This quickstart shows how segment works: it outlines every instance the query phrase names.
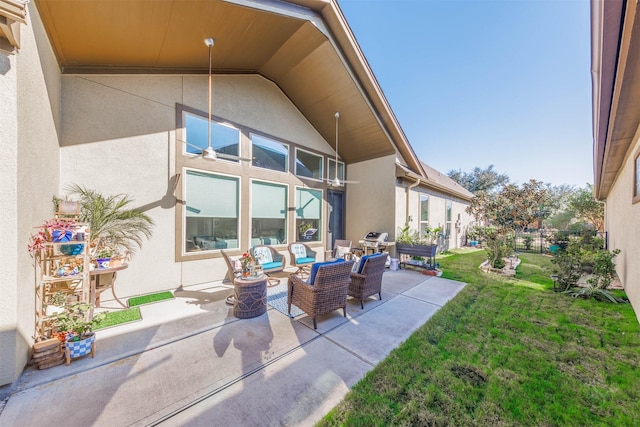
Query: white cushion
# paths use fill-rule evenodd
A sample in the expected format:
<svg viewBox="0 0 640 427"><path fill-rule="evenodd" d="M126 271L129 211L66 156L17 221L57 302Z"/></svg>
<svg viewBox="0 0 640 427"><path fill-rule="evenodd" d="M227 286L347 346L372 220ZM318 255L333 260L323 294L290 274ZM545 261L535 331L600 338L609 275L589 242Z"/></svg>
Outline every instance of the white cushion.
<svg viewBox="0 0 640 427"><path fill-rule="evenodd" d="M352 270L350 271L354 272L354 273L359 271L359 268L361 260L359 257L355 256L353 258L355 261L352 267Z"/></svg>
<svg viewBox="0 0 640 427"><path fill-rule="evenodd" d="M292 244L291 247L291 251L295 258L295 259L302 258L306 257L306 248L301 244Z"/></svg>
<svg viewBox="0 0 640 427"><path fill-rule="evenodd" d="M350 253L350 247L338 246L336 248L336 256L337 258L341 258Z"/></svg>
<svg viewBox="0 0 640 427"><path fill-rule="evenodd" d="M256 259L259 264L263 264L273 262L272 254L270 249L266 247L258 247L254 248L254 254Z"/></svg>

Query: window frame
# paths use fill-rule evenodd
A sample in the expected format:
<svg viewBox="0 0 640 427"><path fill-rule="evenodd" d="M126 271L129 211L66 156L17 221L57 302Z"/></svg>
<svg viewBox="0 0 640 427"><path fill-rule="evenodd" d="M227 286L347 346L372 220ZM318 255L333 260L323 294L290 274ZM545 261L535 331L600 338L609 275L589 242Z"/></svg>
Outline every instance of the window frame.
<svg viewBox="0 0 640 427"><path fill-rule="evenodd" d="M320 193L320 208L317 231L315 234L318 238L318 240L299 240L305 243L319 243L324 242L326 230L324 230L325 208L326 210L325 195L325 190L321 188L312 188L304 186L296 185L294 189L293 199L294 211L293 219L294 223L294 228L296 232L296 241L299 241L298 236L298 225L297 223L298 219L297 192L300 190L310 191L311 192L316 191Z"/></svg>
<svg viewBox="0 0 640 427"><path fill-rule="evenodd" d="M282 187L285 189L285 196L283 209L285 213L284 224L284 243L270 244L270 246L286 246L290 240L289 237L289 224L290 218L288 206L290 197L289 193L290 189L290 184L275 181L271 181L252 177L249 181L249 212L248 221L249 231L248 236L249 240L247 243L249 248L253 247L252 240L257 237L253 237L253 220L254 222L253 209L254 196L253 187L253 183L259 183Z"/></svg>
<svg viewBox="0 0 640 427"><path fill-rule="evenodd" d="M306 179L318 182L324 182L324 166L325 156L321 154L315 153L306 149L299 147L295 147L293 162L294 160L294 175L302 179ZM320 169L319 178L310 177L303 175L298 174L298 152L303 152L320 159Z"/></svg>
<svg viewBox="0 0 640 427"><path fill-rule="evenodd" d="M338 160L338 179L342 181L346 181L346 166L345 162ZM336 163L335 159L328 157L327 160L327 170L326 179L329 181L333 180L336 177L331 175L331 163ZM342 174L340 173L340 169L339 165L342 165Z"/></svg>
<svg viewBox="0 0 640 427"><path fill-rule="evenodd" d="M453 205L451 200L445 200L445 238L449 240L451 233L452 217Z"/></svg>
<svg viewBox="0 0 640 427"><path fill-rule="evenodd" d="M419 193L419 203L418 208L419 212L418 219L419 217L418 225L421 239L423 236L423 228L422 226L424 223L426 228L429 228L430 198L429 194L423 193ZM423 198L426 198L427 210L427 221L423 220L422 215L422 208Z"/></svg>
<svg viewBox="0 0 640 427"><path fill-rule="evenodd" d="M188 171L193 171L207 175L218 176L237 180L237 197L236 204L237 214L236 218L237 224L238 248L229 248L229 250L237 250L241 249L240 238L242 231L242 177L237 175L228 174L215 171L207 170L191 167L183 167L182 172L185 178L182 187L182 193L185 200L182 204L182 209L180 209L182 234L180 244L181 256L187 259L194 259L209 258L216 254L220 254L222 248L218 249L201 250L197 251L186 251L187 229L187 179Z"/></svg>
<svg viewBox="0 0 640 427"><path fill-rule="evenodd" d="M187 137L188 133L186 116L189 115L203 119L206 123L207 117L196 110L183 107L180 109L182 130L184 139L182 142L182 146L181 155L188 158L198 158L203 154L199 153L191 153L187 151L188 146ZM238 139L237 143L238 159L235 160L222 157L218 157L216 160L224 161L233 164L239 164L242 153L242 130L238 127L230 122L211 117L211 121L212 125L222 126L237 131ZM215 146L212 146L215 150Z"/></svg>
<svg viewBox="0 0 640 427"><path fill-rule="evenodd" d="M250 166L253 168L263 169L271 172L285 174L289 174L290 170L291 144L272 137L267 136L257 132L249 131L249 140L251 152L251 161ZM261 166L255 165L253 161L254 157L254 136L274 143L279 144L286 148L285 170L282 171Z"/></svg>

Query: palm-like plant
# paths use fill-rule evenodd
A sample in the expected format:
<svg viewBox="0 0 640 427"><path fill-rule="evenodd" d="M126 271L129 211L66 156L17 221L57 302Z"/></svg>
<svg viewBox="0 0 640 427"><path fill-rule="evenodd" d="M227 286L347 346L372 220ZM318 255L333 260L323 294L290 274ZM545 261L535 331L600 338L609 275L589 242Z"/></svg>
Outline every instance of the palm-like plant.
<svg viewBox="0 0 640 427"><path fill-rule="evenodd" d="M152 233L153 220L141 211L129 207L132 202L128 195L119 194L106 196L96 191L77 185L72 185L69 189L70 193L78 197L81 204L80 221L88 223L90 227L91 237L90 246L96 253L104 248L110 248L116 251L126 249L129 253L134 254L136 249L142 246L143 237L150 238Z"/></svg>

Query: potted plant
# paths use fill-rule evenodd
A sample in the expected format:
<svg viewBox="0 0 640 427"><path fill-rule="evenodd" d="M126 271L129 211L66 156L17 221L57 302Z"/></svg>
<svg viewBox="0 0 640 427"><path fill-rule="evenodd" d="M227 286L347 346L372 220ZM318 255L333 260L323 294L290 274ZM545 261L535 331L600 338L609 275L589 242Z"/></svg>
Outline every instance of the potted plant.
<svg viewBox="0 0 640 427"><path fill-rule="evenodd" d="M129 196L121 194L113 195L104 195L96 191L78 185L74 185L69 188L71 194L79 199L81 205L79 220L89 224L91 235L89 243L93 259L97 259L98 255L108 258L118 257L123 258L135 253L136 249L142 246L143 238L150 238L152 233L153 220L141 211L130 207L132 200Z"/></svg>
<svg viewBox="0 0 640 427"><path fill-rule="evenodd" d="M433 259L437 252L437 245L436 241L441 230L440 228L431 229L426 228L422 236L415 230L410 230L410 223L413 219L409 216L406 221L404 227L400 229L396 241L396 248L399 255L406 255L411 257L430 258L429 267L433 267ZM416 263L421 266L427 266L423 261Z"/></svg>
<svg viewBox="0 0 640 427"><path fill-rule="evenodd" d="M65 336L65 351L68 365L71 359L83 356L90 353L95 356L95 334L93 331L94 326L102 321L107 313L101 313L91 317L90 311L93 305L83 302L74 302L65 305L65 310L53 316L52 326Z"/></svg>
<svg viewBox="0 0 640 427"><path fill-rule="evenodd" d="M105 269L110 267L111 258L114 256L114 252L109 246L104 246L100 248L96 248L96 252L94 256L97 268L101 269Z"/></svg>
<svg viewBox="0 0 640 427"><path fill-rule="evenodd" d="M64 311L64 307L67 299L67 295L62 291L58 291L50 296L48 300L45 303L45 313L47 316L51 316L55 315Z"/></svg>

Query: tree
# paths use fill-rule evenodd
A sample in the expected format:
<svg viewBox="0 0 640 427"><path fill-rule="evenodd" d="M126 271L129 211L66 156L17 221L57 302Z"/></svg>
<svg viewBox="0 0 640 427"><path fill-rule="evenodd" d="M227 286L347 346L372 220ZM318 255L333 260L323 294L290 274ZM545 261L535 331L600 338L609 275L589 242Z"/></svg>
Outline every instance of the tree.
<svg viewBox="0 0 640 427"><path fill-rule="evenodd" d="M603 204L594 199L593 186L589 183L585 188L577 190L569 199L569 208L573 211L576 218L585 220L591 224L595 230L602 231L604 230L604 208Z"/></svg>
<svg viewBox="0 0 640 427"><path fill-rule="evenodd" d="M505 174L500 174L493 169L493 165L489 165L485 170L475 166L472 172L464 172L461 170L450 170L447 174L448 176L474 194L481 192L492 192L497 188L508 183L510 178Z"/></svg>
<svg viewBox="0 0 640 427"><path fill-rule="evenodd" d="M515 232L521 231L533 222L542 220L550 214L552 201L547 187L541 182L533 179L519 187L514 184L503 185L502 189L496 193L480 192L472 200L466 211L479 221L491 227L491 232L486 235L490 248L487 252L493 267L500 264L502 249L506 244L507 238Z"/></svg>

